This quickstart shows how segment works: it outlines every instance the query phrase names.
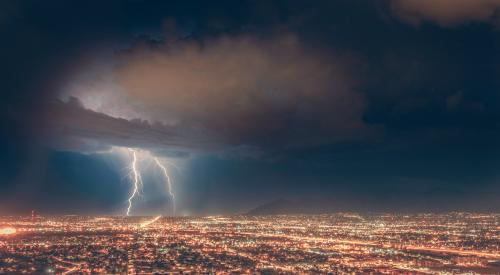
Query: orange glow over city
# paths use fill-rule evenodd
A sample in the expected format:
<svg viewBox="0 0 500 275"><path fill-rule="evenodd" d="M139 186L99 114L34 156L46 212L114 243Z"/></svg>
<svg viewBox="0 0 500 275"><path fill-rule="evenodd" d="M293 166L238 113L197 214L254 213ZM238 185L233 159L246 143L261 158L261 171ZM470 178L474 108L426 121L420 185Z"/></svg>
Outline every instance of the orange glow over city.
<svg viewBox="0 0 500 275"><path fill-rule="evenodd" d="M11 227L2 227L4 228L0 228L0 235L12 235L16 233L18 231L15 228Z"/></svg>

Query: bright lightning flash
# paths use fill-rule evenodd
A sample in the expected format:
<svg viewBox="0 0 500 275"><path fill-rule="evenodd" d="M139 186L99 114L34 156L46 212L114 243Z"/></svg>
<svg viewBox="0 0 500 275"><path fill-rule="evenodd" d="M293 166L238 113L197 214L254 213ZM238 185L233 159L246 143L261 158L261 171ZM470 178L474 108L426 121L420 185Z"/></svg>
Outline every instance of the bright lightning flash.
<svg viewBox="0 0 500 275"><path fill-rule="evenodd" d="M141 182L141 177L139 172L137 168L137 160L136 151L132 149L128 149L132 152L133 156L131 167L130 167L132 175L133 185L133 191L129 198L128 199L128 206L126 214L129 217L132 206L132 201L134 197L135 197L139 190L139 185Z"/></svg>
<svg viewBox="0 0 500 275"><path fill-rule="evenodd" d="M168 172L165 166L160 162L158 158L155 157L154 159L156 163L162 170L164 174L166 179L167 187L169 195L171 198L172 202L173 216L175 216L175 209L176 211L175 202L175 195L173 192L171 180L168 174Z"/></svg>

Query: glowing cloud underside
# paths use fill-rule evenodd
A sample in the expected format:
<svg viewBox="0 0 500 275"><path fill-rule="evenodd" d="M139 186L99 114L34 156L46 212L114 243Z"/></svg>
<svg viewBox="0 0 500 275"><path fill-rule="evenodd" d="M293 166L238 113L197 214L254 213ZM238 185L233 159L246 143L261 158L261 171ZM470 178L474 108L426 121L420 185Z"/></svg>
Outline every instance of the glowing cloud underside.
<svg viewBox="0 0 500 275"><path fill-rule="evenodd" d="M137 160L136 151L132 149L128 149L132 152L133 157L131 166L130 167L132 175L133 187L133 191L129 198L128 199L128 207L126 213L127 217L128 215L129 217L132 206L132 201L134 198L138 193L139 188L138 188L141 181L141 178L137 168Z"/></svg>
<svg viewBox="0 0 500 275"><path fill-rule="evenodd" d="M154 159L156 163L162 170L166 178L167 190L172 201L172 210L174 217L175 215L176 208L175 205L175 195L173 192L171 180L168 174L168 172L165 166L161 164L161 163L158 158L155 157Z"/></svg>

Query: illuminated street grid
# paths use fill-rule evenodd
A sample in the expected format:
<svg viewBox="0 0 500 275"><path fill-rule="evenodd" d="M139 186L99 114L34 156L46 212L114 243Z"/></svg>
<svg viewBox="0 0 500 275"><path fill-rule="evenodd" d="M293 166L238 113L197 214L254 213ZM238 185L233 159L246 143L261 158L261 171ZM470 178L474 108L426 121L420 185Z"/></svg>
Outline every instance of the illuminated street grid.
<svg viewBox="0 0 500 275"><path fill-rule="evenodd" d="M100 273L212 273L225 272L248 273L365 273L390 274L409 273L413 274L458 273L500 274L500 214L481 214L452 213L448 214L392 215L375 215L337 214L329 215L249 217L245 216L184 218L148 217L92 217L70 216L46 217L0 217L0 273L51 273L74 274L95 272Z"/></svg>

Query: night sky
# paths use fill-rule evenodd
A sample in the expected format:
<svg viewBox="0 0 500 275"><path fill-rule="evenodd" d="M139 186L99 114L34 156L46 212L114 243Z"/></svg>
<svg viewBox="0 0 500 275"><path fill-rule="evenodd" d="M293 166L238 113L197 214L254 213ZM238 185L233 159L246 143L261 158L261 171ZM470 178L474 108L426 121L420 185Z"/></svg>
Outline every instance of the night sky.
<svg viewBox="0 0 500 275"><path fill-rule="evenodd" d="M132 189L129 169L132 159L130 148L136 151L143 184L140 196L134 200L134 215L170 213L171 199L165 187L165 178L153 161L155 156L163 161L171 178L178 215L194 215L242 213L269 201L285 199L315 211L409 212L462 211L500 211L500 0L386 0L270 1L0 1L0 75L0 214L28 213L33 209L42 214L124 214Z"/></svg>

